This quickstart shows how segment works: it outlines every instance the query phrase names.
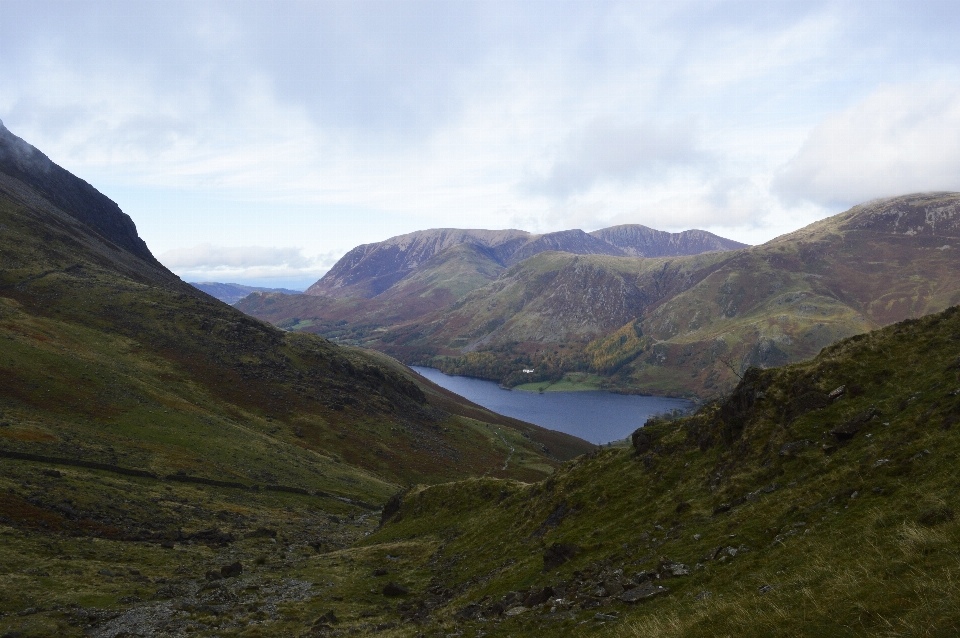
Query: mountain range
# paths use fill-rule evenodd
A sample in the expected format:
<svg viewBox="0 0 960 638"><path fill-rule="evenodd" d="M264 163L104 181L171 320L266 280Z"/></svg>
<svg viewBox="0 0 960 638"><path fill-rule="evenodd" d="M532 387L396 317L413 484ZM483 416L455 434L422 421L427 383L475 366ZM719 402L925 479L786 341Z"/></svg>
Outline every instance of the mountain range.
<svg viewBox="0 0 960 638"><path fill-rule="evenodd" d="M358 246L347 253L317 282L306 290L304 294L318 296L375 298L421 270L430 268L430 260L450 249L468 250L479 263L475 267L477 276L489 279L493 273L545 251L557 251L575 254L651 257L690 255L705 252L741 248L745 245L699 230L668 233L637 225L623 225L587 233L577 229L537 235L518 230L489 231L483 230L438 229L416 232L399 236L377 243Z"/></svg>
<svg viewBox="0 0 960 638"><path fill-rule="evenodd" d="M432 366L448 372L494 379L505 385L544 389L570 372L591 372L604 377L601 386L614 390L709 398L731 390L748 366L768 367L806 359L840 338L943 309L960 301L960 194L925 193L869 202L759 246L745 247L696 231L672 235L634 226L621 226L588 234L577 231L556 234L577 239L528 256L523 247L546 245L513 231L428 231L354 249L303 296L253 294L237 304L243 311L290 330L307 331L380 350L407 362ZM600 239L631 257L601 251L582 238ZM497 246L512 246L507 257L490 256ZM490 246L473 243L472 237L481 237Z"/></svg>
<svg viewBox="0 0 960 638"><path fill-rule="evenodd" d="M253 292L262 292L288 294L289 295L301 294L302 291L280 288L257 287L233 283L205 282L188 282L193 286L198 289L223 302L231 305Z"/></svg>

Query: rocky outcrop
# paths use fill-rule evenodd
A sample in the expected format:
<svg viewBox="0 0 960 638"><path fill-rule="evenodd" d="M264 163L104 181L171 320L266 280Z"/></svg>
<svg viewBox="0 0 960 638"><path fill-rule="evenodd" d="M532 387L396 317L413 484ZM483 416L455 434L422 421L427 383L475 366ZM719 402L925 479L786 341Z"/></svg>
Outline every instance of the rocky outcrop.
<svg viewBox="0 0 960 638"><path fill-rule="evenodd" d="M702 230L689 230L678 233L670 233L653 229L637 224L626 224L594 231L591 235L621 249L625 255L640 257L661 257L695 255L707 252L735 250L748 247L748 245L721 237Z"/></svg>
<svg viewBox="0 0 960 638"><path fill-rule="evenodd" d="M105 239L130 252L151 264L160 266L145 243L139 236L135 225L131 218L120 209L118 205L85 181L73 175L53 162L39 150L13 134L0 121L0 173L5 173L31 187L49 201L77 220L94 230Z"/></svg>

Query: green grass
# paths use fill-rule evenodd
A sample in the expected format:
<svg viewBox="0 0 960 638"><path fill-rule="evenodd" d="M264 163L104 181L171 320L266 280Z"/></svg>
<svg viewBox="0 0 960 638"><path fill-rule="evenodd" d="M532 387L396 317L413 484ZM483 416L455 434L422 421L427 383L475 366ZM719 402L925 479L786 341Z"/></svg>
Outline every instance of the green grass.
<svg viewBox="0 0 960 638"><path fill-rule="evenodd" d="M754 370L729 400L706 407L693 417L646 426L653 443L638 456L632 449L609 449L564 465L550 480L531 485L486 479L419 488L407 494L397 520L361 542L365 546L401 541L441 544L443 548L410 571L410 578L434 578L457 595L432 615L437 633L482 630L489 636L586 635L641 636L734 635L953 635L960 629L960 596L954 584L960 576L958 510L960 394L960 315L955 309L839 343L809 362L763 372ZM487 607L510 591L595 579L618 568L626 575L655 568L661 557L689 565L691 574L662 581L672 591L666 596L636 605L610 601L595 609L583 609L577 601L552 613L547 606L512 617L489 614L486 621L456 619L456 612L474 602ZM544 548L557 542L580 545L581 553L552 573L542 573ZM828 432L872 408L879 412L847 443ZM820 409L810 409L810 392L825 395L843 384L848 392ZM703 559L715 547L747 548L720 560ZM567 509L554 528L546 523L562 503ZM618 621L595 621L597 612L616 612Z"/></svg>
<svg viewBox="0 0 960 638"><path fill-rule="evenodd" d="M550 475L561 461L592 445L488 412L426 382L384 355L340 346L313 335L280 331L207 297L163 271L108 245L89 229L29 195L10 196L0 174L0 452L0 635L84 635L149 629L157 635L294 635L307 631L331 603L327 589L358 597L359 580L324 563L321 557L347 549L377 526L376 508L405 485L482 475L535 481ZM367 593L337 610L352 620L388 615L380 598ZM205 574L236 561L244 565L244 575L219 587L208 585ZM274 531L274 539L255 534L260 527ZM189 483L187 478L235 485Z"/></svg>
<svg viewBox="0 0 960 638"><path fill-rule="evenodd" d="M534 392L565 392L588 391L597 391L602 389L603 377L595 374L585 373L568 373L559 381L553 382L549 381L543 382L522 384L511 388L515 390Z"/></svg>

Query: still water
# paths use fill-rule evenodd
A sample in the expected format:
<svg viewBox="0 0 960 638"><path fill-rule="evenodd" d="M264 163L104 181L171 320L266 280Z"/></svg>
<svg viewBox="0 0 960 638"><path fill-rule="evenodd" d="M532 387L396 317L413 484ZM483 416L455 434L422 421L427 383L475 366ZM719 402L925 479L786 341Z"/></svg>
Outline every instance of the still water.
<svg viewBox="0 0 960 638"><path fill-rule="evenodd" d="M579 437L595 444L602 444L627 437L652 415L690 407L692 403L685 400L650 396L622 395L599 391L561 392L540 393L504 390L494 382L466 377L447 375L435 369L416 366L414 370L436 384L495 412Z"/></svg>

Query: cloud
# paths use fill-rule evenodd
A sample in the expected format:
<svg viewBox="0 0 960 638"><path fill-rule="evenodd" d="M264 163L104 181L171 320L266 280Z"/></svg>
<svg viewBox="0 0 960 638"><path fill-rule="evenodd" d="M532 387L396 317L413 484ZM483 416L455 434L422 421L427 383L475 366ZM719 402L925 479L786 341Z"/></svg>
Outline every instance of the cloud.
<svg viewBox="0 0 960 638"><path fill-rule="evenodd" d="M781 169L774 182L775 191L788 199L807 200L827 205L850 205L875 198L921 191L944 190L960 190L960 85L912 83L883 86L852 107L827 117L814 129L797 154Z"/></svg>
<svg viewBox="0 0 960 638"><path fill-rule="evenodd" d="M557 153L556 158L545 175L530 178L525 185L529 191L563 198L589 190L596 183L606 181L625 183L645 174L662 173L671 168L691 166L706 161L706 154L699 148L696 124L691 121L660 123L623 124L601 119L593 122L568 136Z"/></svg>
<svg viewBox="0 0 960 638"><path fill-rule="evenodd" d="M229 247L203 244L188 248L181 248L169 250L158 256L158 260L180 276L190 279L202 279L220 281L229 281L280 278L286 279L320 277L336 262L338 255L331 253L307 256L301 248L250 246Z"/></svg>

